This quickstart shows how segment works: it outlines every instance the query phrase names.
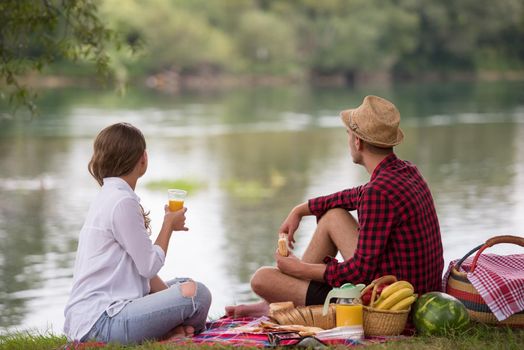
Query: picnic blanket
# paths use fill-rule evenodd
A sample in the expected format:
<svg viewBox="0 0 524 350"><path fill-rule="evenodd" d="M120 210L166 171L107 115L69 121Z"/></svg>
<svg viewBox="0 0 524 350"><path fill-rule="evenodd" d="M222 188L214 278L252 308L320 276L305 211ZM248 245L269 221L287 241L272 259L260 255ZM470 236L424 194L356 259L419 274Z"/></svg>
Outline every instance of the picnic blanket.
<svg viewBox="0 0 524 350"><path fill-rule="evenodd" d="M324 345L341 345L350 347L360 345L367 345L385 342L389 340L396 340L405 339L405 336L382 337L365 338L358 340L341 338L319 339L312 337L299 337L298 334L291 332L275 332L263 333L239 332L234 329L241 327L245 329L259 324L263 321L268 321L268 317L250 318L228 318L224 317L207 323L205 331L191 338L173 338L159 342L163 344L188 345L192 344L213 345L229 345L241 347L255 347L260 348L280 346L288 346L299 345L312 348L315 346L320 347ZM76 342L65 346L62 350L81 350L95 348L99 347L103 348L106 344L99 342L80 343Z"/></svg>
<svg viewBox="0 0 524 350"><path fill-rule="evenodd" d="M204 344L208 345L219 344L224 344L238 346L263 348L268 347L297 345L303 342L307 344L339 344L351 346L354 345L361 345L367 342L363 340L345 339L336 338L328 339L306 339L314 337L300 337L296 332L253 332L248 330L264 322L270 321L266 316L255 318L222 318L207 324L206 331L191 338L176 338L164 341L161 343L190 344ZM368 343L381 342L380 338ZM243 329L248 331L242 331Z"/></svg>
<svg viewBox="0 0 524 350"><path fill-rule="evenodd" d="M467 278L477 291L491 311L500 322L514 314L524 310L524 254L507 255L503 256L494 254L481 254L478 260L476 267L473 272L469 272L473 259L472 257L465 260L460 267L460 272L467 272ZM445 291L449 275L451 270L459 260L453 260L450 265L443 279L443 290Z"/></svg>

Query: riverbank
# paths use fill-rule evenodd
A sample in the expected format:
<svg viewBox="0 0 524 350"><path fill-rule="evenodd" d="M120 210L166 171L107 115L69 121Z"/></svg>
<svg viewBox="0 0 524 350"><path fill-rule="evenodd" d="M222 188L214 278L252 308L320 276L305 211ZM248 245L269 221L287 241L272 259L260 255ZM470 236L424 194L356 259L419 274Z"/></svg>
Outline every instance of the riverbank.
<svg viewBox="0 0 524 350"><path fill-rule="evenodd" d="M411 76L397 76L384 72L372 72L353 74L326 74L312 73L308 75L297 74L293 75L232 74L203 71L192 74L182 74L172 70L168 70L145 76L134 76L125 82L110 81L103 82L93 74L84 73L76 75L62 75L57 73L45 75L35 74L29 74L19 79L20 84L33 89L47 89L77 87L92 87L97 86L101 83L108 85L124 85L143 86L160 92L175 94L185 91L214 91L257 86L288 86L300 84L308 84L313 86L334 87L388 86L395 83L410 82L481 82L504 81L524 81L524 71L515 70L501 71L491 71L487 70L478 72L460 71L430 71Z"/></svg>
<svg viewBox="0 0 524 350"><path fill-rule="evenodd" d="M367 346L366 349L373 350L380 349L387 350L414 349L412 350L463 349L488 350L497 349L519 350L524 348L524 329L517 329L493 327L480 324L474 324L465 331L458 334L451 334L439 337L420 336ZM64 336L48 334L17 333L0 336L0 350L14 350L25 349L40 350L57 349L67 344ZM150 343L146 343L138 346L122 346L114 344L104 348L115 350L126 349L144 350L185 349L197 349L201 350L218 348L227 350L248 349L254 349L247 347L240 347L221 345L212 346L194 345L181 345ZM329 348L337 349L346 348L342 346Z"/></svg>

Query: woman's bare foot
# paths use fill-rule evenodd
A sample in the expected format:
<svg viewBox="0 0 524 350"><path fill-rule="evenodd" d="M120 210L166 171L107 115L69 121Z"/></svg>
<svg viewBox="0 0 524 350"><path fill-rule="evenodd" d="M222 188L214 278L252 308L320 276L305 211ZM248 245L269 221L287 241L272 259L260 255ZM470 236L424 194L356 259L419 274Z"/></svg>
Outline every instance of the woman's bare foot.
<svg viewBox="0 0 524 350"><path fill-rule="evenodd" d="M186 336L186 334L184 326L180 325L171 330L166 336L167 339L176 338L181 338Z"/></svg>
<svg viewBox="0 0 524 350"><path fill-rule="evenodd" d="M190 326L184 326L183 329L186 337L193 337L194 335L195 330L194 327Z"/></svg>
<svg viewBox="0 0 524 350"><path fill-rule="evenodd" d="M243 317L257 317L267 315L269 310L269 304L265 301L261 301L256 303L250 304L244 304L232 306L226 306L225 308L226 316L236 318Z"/></svg>
<svg viewBox="0 0 524 350"><path fill-rule="evenodd" d="M191 337L195 336L194 335L195 330L193 326L189 326L179 325L170 331L165 337L166 340L178 338Z"/></svg>

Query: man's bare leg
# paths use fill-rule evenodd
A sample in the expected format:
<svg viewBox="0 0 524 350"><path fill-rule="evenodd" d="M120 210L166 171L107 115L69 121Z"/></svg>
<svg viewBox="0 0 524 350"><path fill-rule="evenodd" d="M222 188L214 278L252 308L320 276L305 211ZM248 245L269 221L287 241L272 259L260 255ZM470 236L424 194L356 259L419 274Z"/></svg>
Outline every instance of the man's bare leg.
<svg viewBox="0 0 524 350"><path fill-rule="evenodd" d="M251 280L251 287L253 291L263 299L259 302L251 304L246 304L226 307L226 315L235 317L254 316L252 317L267 315L269 310L269 303L285 301L293 301L295 306L304 306L309 281L298 279L282 273L277 267L261 267L256 271Z"/></svg>
<svg viewBox="0 0 524 350"><path fill-rule="evenodd" d="M325 256L335 256L339 250L345 261L353 256L357 246L358 240L358 224L355 219L347 210L336 208L328 211L320 220L314 234L303 255L302 260L308 263L322 263Z"/></svg>
<svg viewBox="0 0 524 350"><path fill-rule="evenodd" d="M262 298L261 302L226 307L226 315L235 317L268 315L269 303L284 301L293 301L296 306L304 306L309 281L292 277L284 274L274 267L262 267L256 271L251 280L251 286L253 291ZM328 211L320 220L314 234L303 255L302 260L309 263L322 263L325 256L335 256L339 250L345 261L353 256L357 246L358 238L358 223L348 211L336 208Z"/></svg>

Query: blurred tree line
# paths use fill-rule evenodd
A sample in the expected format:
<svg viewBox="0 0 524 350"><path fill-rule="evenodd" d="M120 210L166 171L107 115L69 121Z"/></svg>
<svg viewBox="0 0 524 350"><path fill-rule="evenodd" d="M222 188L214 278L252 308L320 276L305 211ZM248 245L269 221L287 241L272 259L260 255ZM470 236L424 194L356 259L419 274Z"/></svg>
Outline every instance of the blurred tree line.
<svg viewBox="0 0 524 350"><path fill-rule="evenodd" d="M101 4L102 17L132 45L142 44L142 54L131 56L122 51L114 56L116 64L134 74L150 74L171 69L183 75L204 72L220 72L301 76L339 74L351 82L359 75L376 74L411 78L425 72L464 72L522 70L524 66L524 0L459 0L296 0L292 1L272 0L104 0Z"/></svg>
<svg viewBox="0 0 524 350"><path fill-rule="evenodd" d="M267 76L300 79L335 76L350 84L366 76L382 76L388 78L416 78L429 74L439 77L465 72L471 76L484 71L507 72L524 72L524 0L368 0L60 0L0 0L0 81L14 88L9 96L32 109L30 93L17 79L36 70L46 74L71 76L92 74L92 66L96 67L99 76L111 76L117 81L124 82L136 76L170 75L176 77L205 75L240 76Z"/></svg>

